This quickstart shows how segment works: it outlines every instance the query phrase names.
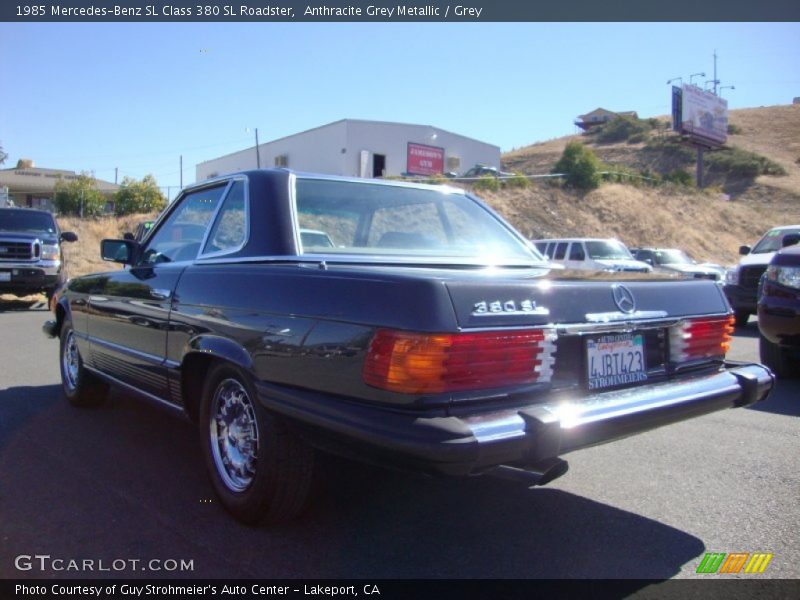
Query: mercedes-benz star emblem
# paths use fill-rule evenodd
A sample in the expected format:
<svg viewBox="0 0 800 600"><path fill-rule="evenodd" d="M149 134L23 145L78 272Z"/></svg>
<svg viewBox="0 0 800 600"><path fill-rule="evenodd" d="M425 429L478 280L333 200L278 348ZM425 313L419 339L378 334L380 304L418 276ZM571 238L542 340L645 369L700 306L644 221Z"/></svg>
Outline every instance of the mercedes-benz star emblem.
<svg viewBox="0 0 800 600"><path fill-rule="evenodd" d="M634 297L631 291L624 285L615 284L612 288L613 298L616 305L623 313L631 313L635 311L636 305Z"/></svg>

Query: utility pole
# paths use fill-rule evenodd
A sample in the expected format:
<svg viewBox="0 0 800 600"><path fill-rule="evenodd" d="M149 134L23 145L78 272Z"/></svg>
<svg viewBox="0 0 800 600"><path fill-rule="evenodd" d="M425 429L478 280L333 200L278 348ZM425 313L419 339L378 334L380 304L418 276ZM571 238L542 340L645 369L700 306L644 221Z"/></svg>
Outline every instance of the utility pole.
<svg viewBox="0 0 800 600"><path fill-rule="evenodd" d="M115 167L115 182L114 180L115 186L118 182L118 167Z"/></svg>
<svg viewBox="0 0 800 600"><path fill-rule="evenodd" d="M255 138L256 150L257 164L257 168L260 169L261 168L260 161L260 154L258 136L258 130L259 129L255 128Z"/></svg>
<svg viewBox="0 0 800 600"><path fill-rule="evenodd" d="M180 187L182 190L183 186L183 177L182 160L182 156L181 154L179 159L180 179Z"/></svg>
<svg viewBox="0 0 800 600"><path fill-rule="evenodd" d="M715 48L713 56L714 62L714 74L713 78L714 90L714 95L717 95L717 87L719 82L717 78L717 57L716 50Z"/></svg>
<svg viewBox="0 0 800 600"><path fill-rule="evenodd" d="M704 186L704 150L701 146L697 146L696 178L696 184L698 189L702 189Z"/></svg>

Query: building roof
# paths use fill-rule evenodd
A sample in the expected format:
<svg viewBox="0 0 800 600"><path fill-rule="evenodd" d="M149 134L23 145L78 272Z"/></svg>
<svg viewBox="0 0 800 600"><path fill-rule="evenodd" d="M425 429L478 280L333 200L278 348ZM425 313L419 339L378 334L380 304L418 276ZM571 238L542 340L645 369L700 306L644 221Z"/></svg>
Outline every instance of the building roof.
<svg viewBox="0 0 800 600"><path fill-rule="evenodd" d="M11 193L54 193L56 183L61 180L77 179L80 175L73 171L65 170L34 167L26 168L16 168L0 169L0 188L7 187ZM97 189L102 192L111 193L120 189L117 184L101 180L95 178Z"/></svg>
<svg viewBox="0 0 800 600"><path fill-rule="evenodd" d="M637 111L617 111L617 112L608 110L598 106L598 108L590 112L583 115L579 115L578 118L584 120L588 117L605 115L612 116L626 116L637 117Z"/></svg>
<svg viewBox="0 0 800 600"><path fill-rule="evenodd" d="M499 150L499 146L446 130L431 125L372 120L345 118L339 120L318 126L275 139L259 143L259 147L278 142L301 135L343 123L358 123L369 124L390 125L406 127L416 127L434 129L440 132L495 147ZM198 165L213 162L225 157L232 156L241 152L255 148L255 145L239 150L208 160L199 162Z"/></svg>

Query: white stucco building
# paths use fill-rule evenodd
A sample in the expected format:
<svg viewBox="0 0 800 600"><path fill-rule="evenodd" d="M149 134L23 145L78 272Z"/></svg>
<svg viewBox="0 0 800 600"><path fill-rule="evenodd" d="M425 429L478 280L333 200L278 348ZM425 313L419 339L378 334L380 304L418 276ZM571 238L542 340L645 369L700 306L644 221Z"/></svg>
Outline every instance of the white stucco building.
<svg viewBox="0 0 800 600"><path fill-rule="evenodd" d="M196 180L201 181L218 175L257 167L258 159L262 168L285 167L300 171L360 177L398 176L404 174L427 175L449 172L461 174L474 165L479 164L500 168L500 147L431 126L351 119L343 119L335 122L262 144L244 150L199 163L196 167Z"/></svg>

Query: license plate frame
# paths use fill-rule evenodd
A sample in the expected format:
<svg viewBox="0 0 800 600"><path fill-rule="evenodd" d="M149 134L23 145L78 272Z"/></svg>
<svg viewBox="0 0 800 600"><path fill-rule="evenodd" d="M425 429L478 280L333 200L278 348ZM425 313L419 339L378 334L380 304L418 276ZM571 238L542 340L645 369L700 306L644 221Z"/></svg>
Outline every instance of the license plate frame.
<svg viewBox="0 0 800 600"><path fill-rule="evenodd" d="M647 381L648 375L647 368L645 338L643 332L632 332L628 333L612 333L588 337L585 342L584 349L585 366L584 370L586 386L589 391L599 391L641 384Z"/></svg>

